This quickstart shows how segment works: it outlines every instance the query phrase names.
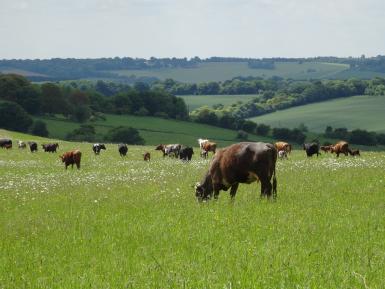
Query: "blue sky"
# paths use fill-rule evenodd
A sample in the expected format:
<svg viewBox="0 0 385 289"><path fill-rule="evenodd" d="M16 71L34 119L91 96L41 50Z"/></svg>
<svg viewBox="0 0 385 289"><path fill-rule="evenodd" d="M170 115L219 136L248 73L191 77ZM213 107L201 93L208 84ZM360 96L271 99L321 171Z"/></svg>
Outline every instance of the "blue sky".
<svg viewBox="0 0 385 289"><path fill-rule="evenodd" d="M86 58L125 56L138 57L208 57L213 56L262 57L352 56L385 54L385 0L209 0L70 0L0 0L0 59L69 57Z"/></svg>

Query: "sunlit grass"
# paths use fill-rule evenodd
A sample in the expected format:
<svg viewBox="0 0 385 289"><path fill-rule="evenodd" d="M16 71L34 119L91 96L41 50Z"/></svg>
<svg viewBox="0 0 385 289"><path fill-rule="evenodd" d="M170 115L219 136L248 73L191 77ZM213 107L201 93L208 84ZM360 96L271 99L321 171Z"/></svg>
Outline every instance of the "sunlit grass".
<svg viewBox="0 0 385 289"><path fill-rule="evenodd" d="M107 145L107 150L95 157L90 144L61 142L58 154L40 152L33 154L26 150L0 150L0 288L366 288L385 288L385 154L381 152L363 152L361 158L343 157L336 159L331 154L306 159L303 151L294 151L286 161L279 160L277 165L278 199L275 203L259 199L260 184L241 185L234 202L230 202L229 192L221 192L218 201L197 204L192 187L200 179L210 163L195 156L192 162L184 163L174 159L165 159L152 147L130 146L127 158L120 157L116 145ZM69 168L66 172L58 156L61 152L78 147L83 153L81 170ZM150 162L143 162L141 153L149 150L153 156ZM24 135L9 133L13 136L24 139Z"/></svg>

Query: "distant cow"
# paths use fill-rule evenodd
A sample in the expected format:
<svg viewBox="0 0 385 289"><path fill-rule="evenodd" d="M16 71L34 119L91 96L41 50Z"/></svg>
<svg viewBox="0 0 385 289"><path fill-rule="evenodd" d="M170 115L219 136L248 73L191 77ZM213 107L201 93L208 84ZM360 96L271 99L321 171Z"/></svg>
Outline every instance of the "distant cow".
<svg viewBox="0 0 385 289"><path fill-rule="evenodd" d="M120 156L126 156L127 152L128 152L128 148L126 144L121 143L121 144L118 145L118 150L120 154Z"/></svg>
<svg viewBox="0 0 385 289"><path fill-rule="evenodd" d="M19 140L18 143L18 148L21 149L25 149L26 147L26 143L23 141Z"/></svg>
<svg viewBox="0 0 385 289"><path fill-rule="evenodd" d="M209 140L207 139L202 139L200 138L196 141L198 141L200 149L204 148L203 147L203 144L207 142L209 142Z"/></svg>
<svg viewBox="0 0 385 289"><path fill-rule="evenodd" d="M218 145L214 142L205 142L202 146L202 150L205 152L204 155L206 159L208 155L208 152L212 151L214 155L215 154L217 146Z"/></svg>
<svg viewBox="0 0 385 289"><path fill-rule="evenodd" d="M180 144L170 144L166 145L162 144L159 144L155 149L155 150L159 150L163 152L163 157L167 156L165 155L172 156L178 157L180 152L181 146Z"/></svg>
<svg viewBox="0 0 385 289"><path fill-rule="evenodd" d="M357 148L356 150L349 150L349 154L352 156L360 156L360 152Z"/></svg>
<svg viewBox="0 0 385 289"><path fill-rule="evenodd" d="M194 155L193 148L191 147L182 147L180 151L179 158L185 161L190 161L192 158L193 153Z"/></svg>
<svg viewBox="0 0 385 289"><path fill-rule="evenodd" d="M348 155L349 151L349 144L345 141L339 141L339 142L335 144L335 145L331 147L331 153L336 153L337 157L339 157L339 154L343 153L346 157Z"/></svg>
<svg viewBox="0 0 385 289"><path fill-rule="evenodd" d="M59 144L57 143L51 143L47 144L42 144L42 147L45 152L49 152L53 153L55 152L56 154L57 149L59 146Z"/></svg>
<svg viewBox="0 0 385 289"><path fill-rule="evenodd" d="M287 158L286 159L288 158L287 153L285 150L282 150L278 151L278 157L281 159Z"/></svg>
<svg viewBox="0 0 385 289"><path fill-rule="evenodd" d="M144 161L150 161L151 156L149 152L145 152L143 155Z"/></svg>
<svg viewBox="0 0 385 289"><path fill-rule="evenodd" d="M69 165L71 165L73 169L73 166L75 164L79 170L80 168L81 156L81 152L78 150L73 150L65 153L61 156L60 157L65 164L65 168L66 170Z"/></svg>
<svg viewBox="0 0 385 289"><path fill-rule="evenodd" d="M99 155L101 150L104 149L102 150L106 150L106 148L104 144L96 143L97 144L93 144L92 150L93 149L95 155Z"/></svg>
<svg viewBox="0 0 385 289"><path fill-rule="evenodd" d="M276 142L275 145L276 148L278 152L283 150L287 153L291 153L292 147L289 143L281 141L280 142Z"/></svg>
<svg viewBox="0 0 385 289"><path fill-rule="evenodd" d="M4 139L0 139L0 147L3 148L8 148L6 149L12 148L12 140L10 139L2 138Z"/></svg>
<svg viewBox="0 0 385 289"><path fill-rule="evenodd" d="M314 142L313 143L309 143L303 144L303 148L306 152L306 154L308 157L312 157L315 154L317 154L317 158L319 154L320 156L319 149L319 144Z"/></svg>
<svg viewBox="0 0 385 289"><path fill-rule="evenodd" d="M36 142L29 141L31 142L28 142L29 147L31 152L34 153L32 152L37 152L38 148L38 146Z"/></svg>
<svg viewBox="0 0 385 289"><path fill-rule="evenodd" d="M261 196L276 197L276 191L277 184L275 174L275 169L277 157L277 152L274 145L267 143L263 143L241 142L219 150L211 162L209 170L205 175L202 182L196 186L196 190L195 194L199 201L209 199L213 194L216 199L221 189L226 191L231 187L230 194L231 198L235 198L239 183L251 183L258 180L261 182ZM269 183L273 176L273 184Z"/></svg>
<svg viewBox="0 0 385 289"><path fill-rule="evenodd" d="M326 153L326 152L330 152L332 147L332 145L329 145L325 146L321 146L320 149Z"/></svg>

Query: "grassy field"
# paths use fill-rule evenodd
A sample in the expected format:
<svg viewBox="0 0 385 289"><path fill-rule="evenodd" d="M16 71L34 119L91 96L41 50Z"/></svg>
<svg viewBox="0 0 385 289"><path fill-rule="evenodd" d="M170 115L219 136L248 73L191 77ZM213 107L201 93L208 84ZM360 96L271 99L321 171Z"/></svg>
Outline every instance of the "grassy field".
<svg viewBox="0 0 385 289"><path fill-rule="evenodd" d="M94 156L88 143L60 142L59 152L78 147L83 153L81 170L66 170L56 154L39 152L32 154L26 150L0 150L0 288L361 288L382 289L385 285L385 203L384 184L385 154L381 153L364 152L361 158L341 157L337 159L330 154L306 160L303 151L294 151L288 160L277 162L278 198L275 203L259 199L260 184L241 185L234 203L230 202L228 193L222 191L218 201L199 204L195 200L192 185L199 181L208 166L208 161L196 157L189 164L173 159L163 159L152 147L130 146L128 156L121 159L114 145L110 145L98 156ZM0 131L0 135L24 140L41 139L23 134ZM141 152L151 150L152 158L150 164L141 160Z"/></svg>
<svg viewBox="0 0 385 289"><path fill-rule="evenodd" d="M179 97L183 98L185 102L188 107L189 111L191 111L202 106L206 105L210 107L217 104L222 104L225 106L229 106L236 103L240 101L245 103L246 102L253 99L257 95L184 95Z"/></svg>
<svg viewBox="0 0 385 289"><path fill-rule="evenodd" d="M385 96L371 96L365 95L363 96L355 96L300 106L283 110L250 119L256 122L268 124L274 127L288 127L292 128L297 127L300 123L304 123L308 127L310 131L319 132L323 132L328 124L334 128L343 127L350 129L355 129L357 128L380 132L385 132Z"/></svg>
<svg viewBox="0 0 385 289"><path fill-rule="evenodd" d="M117 115L106 115L106 121L101 120L88 123L95 126L96 133L100 135L105 135L110 128L121 126L130 126L139 130L140 134L144 139L146 144L151 145L155 145L161 143L181 143L186 145L195 146L198 138L208 138L216 142L221 146L233 143L236 139L237 132L235 131L197 123L150 117L127 116ZM36 118L46 122L50 137L60 139L64 139L67 134L80 126L81 124L63 119L45 118ZM253 141L273 141L265 137L260 137L249 135L249 139Z"/></svg>
<svg viewBox="0 0 385 289"><path fill-rule="evenodd" d="M238 76L256 76L265 77L278 76L286 78L299 79L308 79L313 78L322 79L333 78L334 75L349 68L348 65L332 63L306 62L301 64L290 62L276 62L276 69L250 69L245 62L227 62L219 63L214 62L210 63L203 63L197 68L171 68L163 69L141 70L116 70L112 72L128 76L134 75L139 77L143 76L156 77L162 80L169 78L171 78L177 81L196 83L210 81L222 81L231 79Z"/></svg>

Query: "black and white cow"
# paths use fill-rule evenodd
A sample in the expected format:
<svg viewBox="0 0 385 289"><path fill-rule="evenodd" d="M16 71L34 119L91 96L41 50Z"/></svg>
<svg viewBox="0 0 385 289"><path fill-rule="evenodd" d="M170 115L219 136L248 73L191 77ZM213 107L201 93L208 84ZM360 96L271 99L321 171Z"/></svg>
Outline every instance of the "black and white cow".
<svg viewBox="0 0 385 289"><path fill-rule="evenodd" d="M34 153L32 152L37 152L38 148L38 146L36 142L31 141L29 142L28 143L29 147L31 152Z"/></svg>
<svg viewBox="0 0 385 289"><path fill-rule="evenodd" d="M101 149L106 150L106 148L104 144L96 143L95 145L94 143L92 148L95 154L96 155L100 154L100 151L103 150Z"/></svg>

